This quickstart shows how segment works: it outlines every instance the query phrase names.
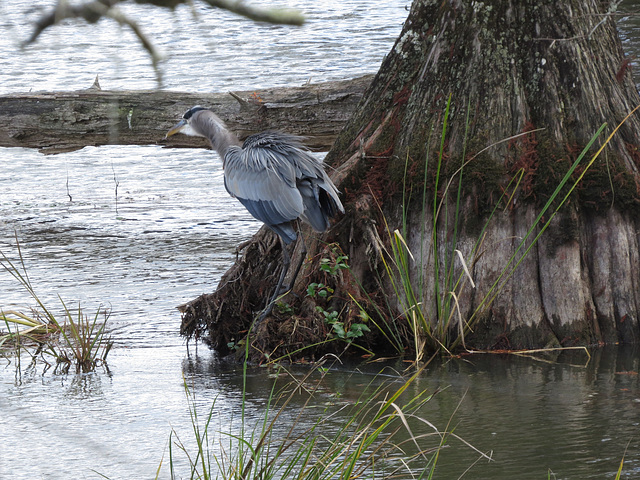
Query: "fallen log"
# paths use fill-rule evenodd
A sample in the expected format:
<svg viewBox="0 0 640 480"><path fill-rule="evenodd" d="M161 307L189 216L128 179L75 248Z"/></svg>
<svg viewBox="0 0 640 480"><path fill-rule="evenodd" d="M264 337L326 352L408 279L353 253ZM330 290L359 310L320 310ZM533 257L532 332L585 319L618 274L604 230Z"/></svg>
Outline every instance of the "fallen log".
<svg viewBox="0 0 640 480"><path fill-rule="evenodd" d="M161 144L172 147L206 147L206 140L196 137L178 136L165 140L165 133L187 109L195 105L211 106L216 112L240 138L263 130L276 129L303 136L308 147L317 150L327 150L355 108L372 79L371 75L351 80L327 82L296 87L285 87L225 93L190 93L170 91L104 91L95 86L89 89L70 92L42 92L4 95L0 96L0 146L36 148L45 153L56 153L75 150L92 145L138 145Z"/></svg>

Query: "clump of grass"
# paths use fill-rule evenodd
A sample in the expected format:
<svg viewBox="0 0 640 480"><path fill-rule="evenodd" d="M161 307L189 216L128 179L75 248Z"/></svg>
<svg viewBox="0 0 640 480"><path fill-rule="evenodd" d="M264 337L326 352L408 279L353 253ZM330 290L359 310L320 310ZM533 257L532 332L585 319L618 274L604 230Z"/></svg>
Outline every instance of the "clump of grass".
<svg viewBox="0 0 640 480"><path fill-rule="evenodd" d="M211 421L216 411L215 401L204 419L200 419L196 410L194 396L185 385L196 448L191 452L173 430L169 443L169 461L172 479L177 477L175 467L178 451L185 455L190 467L190 478L207 480L213 478L223 479L264 480L276 479L317 480L367 478L432 478L437 464L439 451L446 446L450 438L459 438L450 430L441 431L420 415L419 410L433 397L423 391L407 399L407 389L422 372L418 371L398 388L391 388L389 384L365 390L360 399L335 411L326 408L315 423L308 425L303 422L303 414L310 409L317 411L317 388L327 371L320 363L300 381L279 390L274 382L266 407L263 419L256 425L248 425L243 404L239 432L210 432ZM296 395L308 395L298 411L291 411L290 404ZM320 381L308 389L308 384L316 371L321 373ZM413 434L418 424L428 429L432 433ZM332 422L337 412L344 421L339 428ZM482 458L491 458L464 442ZM281 426L284 419L289 423L285 432Z"/></svg>
<svg viewBox="0 0 640 480"><path fill-rule="evenodd" d="M109 311L100 307L92 317L86 315L79 304L77 309L70 309L64 301L60 299L63 312L59 318L47 307L36 293L27 273L19 243L17 242L18 253L21 269L17 268L5 254L0 251L0 264L26 290L37 306L29 315L15 310L0 310L0 322L5 325L7 332L0 335L0 349L5 356L12 353L19 365L22 352L31 356L33 362L42 359L48 367L52 365L51 360L55 363L56 372L67 373L73 365L76 372L86 373L92 371L100 364L106 364L106 358L113 344L105 329L109 315Z"/></svg>

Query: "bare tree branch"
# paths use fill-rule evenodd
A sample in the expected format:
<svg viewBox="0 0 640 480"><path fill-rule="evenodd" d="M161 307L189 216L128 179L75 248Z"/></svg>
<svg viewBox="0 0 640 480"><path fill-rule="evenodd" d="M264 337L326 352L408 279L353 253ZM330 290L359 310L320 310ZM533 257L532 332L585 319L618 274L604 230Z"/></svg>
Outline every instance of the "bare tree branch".
<svg viewBox="0 0 640 480"><path fill-rule="evenodd" d="M161 57L150 40L142 31L140 27L136 22L125 15L115 6L124 0L96 0L78 5L71 5L65 0L59 0L57 6L51 11L43 16L35 23L35 27L30 38L23 43L23 47L35 42L44 30L59 23L64 20L74 18L83 19L89 23L96 23L104 16L129 27L135 33L145 50L149 53L156 76L158 85L162 87L162 73L159 67ZM297 26L304 24L304 16L297 10L281 8L256 8L246 4L241 0L201 0L210 6L223 9L255 21ZM173 9L181 3L191 3L191 0L134 0L138 3Z"/></svg>
<svg viewBox="0 0 640 480"><path fill-rule="evenodd" d="M264 22L275 24L281 24L299 26L304 25L304 17L298 10L283 8L274 8L262 9L250 6L241 0L201 0L213 7L224 9L255 21Z"/></svg>
<svg viewBox="0 0 640 480"><path fill-rule="evenodd" d="M54 9L39 19L35 24L35 28L30 38L24 42L23 46L34 43L43 31L50 27L70 18L81 18L85 20L89 23L96 23L105 13L109 9L119 1L96 0L85 4L73 6L64 1L60 1Z"/></svg>
<svg viewBox="0 0 640 480"><path fill-rule="evenodd" d="M123 0L96 0L79 5L69 5L67 1L60 1L54 9L36 22L35 28L30 38L26 41L25 45L33 43L45 29L70 18L81 18L90 23L95 23L103 16L108 16L107 13L117 4ZM213 7L224 9L255 21L298 26L304 24L304 17L298 10L282 8L272 8L264 9L253 7L240 0L201 0L205 3ZM136 0L136 3L153 5L158 7L174 9L179 3L190 3L190 0ZM125 23L130 26L135 23L127 19ZM120 19L126 18L119 14Z"/></svg>
<svg viewBox="0 0 640 480"><path fill-rule="evenodd" d="M136 22L125 15L115 6L121 0L97 0L83 5L71 6L65 1L59 2L55 9L43 17L36 23L36 27L31 37L26 41L24 45L34 43L41 33L46 29L66 19L75 18L81 18L90 23L95 23L103 17L109 18L116 21L121 25L128 26L135 34L144 48L149 53L156 76L157 84L162 87L162 72L159 66L161 56Z"/></svg>
<svg viewBox="0 0 640 480"><path fill-rule="evenodd" d="M134 32L143 46L150 55L153 67L156 74L156 79L159 86L162 86L163 82L162 75L162 71L159 67L159 63L162 58L155 48L155 47L142 31L137 23L126 16L117 8L110 8L104 15L116 21L121 25L126 25Z"/></svg>

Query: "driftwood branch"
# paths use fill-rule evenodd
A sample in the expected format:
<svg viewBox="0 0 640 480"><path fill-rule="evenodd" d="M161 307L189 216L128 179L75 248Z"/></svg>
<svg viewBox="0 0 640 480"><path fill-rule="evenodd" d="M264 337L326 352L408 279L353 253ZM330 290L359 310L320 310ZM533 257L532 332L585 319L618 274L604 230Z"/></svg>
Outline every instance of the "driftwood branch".
<svg viewBox="0 0 640 480"><path fill-rule="evenodd" d="M87 146L112 144L127 145L161 144L174 147L206 146L205 140L195 137L177 136L164 140L165 133L187 109L195 105L211 107L240 138L268 129L276 129L305 137L307 146L317 150L328 149L362 97L364 91L371 81L372 76L365 76L358 79L261 90L205 94L163 91L104 91L94 88L71 92L45 92L5 95L0 96L0 146L37 148L46 153L55 153L74 150Z"/></svg>

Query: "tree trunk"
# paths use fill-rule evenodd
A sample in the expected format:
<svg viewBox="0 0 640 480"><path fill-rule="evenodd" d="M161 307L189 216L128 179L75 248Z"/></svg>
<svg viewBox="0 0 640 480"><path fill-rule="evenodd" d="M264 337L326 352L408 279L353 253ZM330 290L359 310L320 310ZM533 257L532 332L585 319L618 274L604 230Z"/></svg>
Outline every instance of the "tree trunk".
<svg viewBox="0 0 640 480"><path fill-rule="evenodd" d="M0 96L0 147L20 147L37 148L46 153L57 153L74 150L91 145L119 144L126 145L144 145L162 143L168 146L183 147L209 146L204 139L196 137L176 136L164 141L165 133L187 109L195 105L211 106L216 112L240 138L269 129L277 129L303 136L308 147L320 150L328 150L360 100L373 76L364 76L357 79L306 85L302 87L289 87L227 93L198 94L166 91L104 91L94 88L70 92L41 92Z"/></svg>
<svg viewBox="0 0 640 480"><path fill-rule="evenodd" d="M566 187L536 225L535 221L567 171L604 122L607 135L640 102L607 3L594 0L461 2L456 0L415 0L402 32L354 114L325 160L337 169L333 177L344 196L347 213L322 240L313 245L305 272L295 285L299 299L290 299L295 315L286 321L287 313L263 327L262 352L290 352L291 318L315 334L307 339L316 341L328 327L303 296L309 282L332 281L318 270L318 262L331 251L319 246L336 241L335 251L347 252L351 269L335 282L334 309L343 313L345 327L355 320L363 306L373 320L385 312L387 329L364 336L370 347L388 342L392 331L411 349L437 348L444 339L457 338L449 345L465 344L467 348L515 348L637 341L639 333L640 286L639 221L636 210L640 201L639 146L640 123L636 115L629 118L587 170L588 161L607 137L601 135L568 183L579 181L567 203L554 213L567 191ZM214 295L191 303L190 307L208 305L213 317L184 315L184 320L204 327L184 333L209 331L211 341L225 354L229 337L239 338L239 330L223 332L226 319L244 316L245 328L252 310L224 309L233 297L228 276ZM392 263L393 241L401 254L403 247L393 229L398 229L412 254L406 273L414 292L399 288L399 270L383 268ZM255 259L249 270L254 283L268 271L268 262ZM232 270L234 283L242 283L246 256ZM471 287L455 249L460 251L476 287ZM431 344L428 332L440 328L444 333ZM428 326L416 328L417 308ZM513 255L521 262L512 273L508 263ZM263 231L248 252L269 237ZM408 297L418 291L420 297L411 304ZM521 178L516 188L508 182L515 177ZM506 203L501 194L513 194Z"/></svg>

